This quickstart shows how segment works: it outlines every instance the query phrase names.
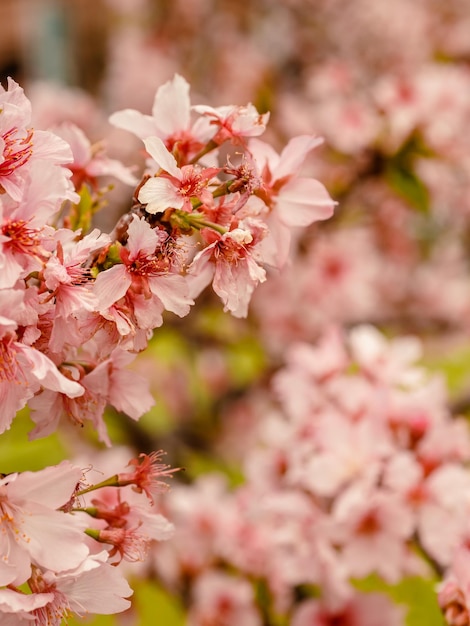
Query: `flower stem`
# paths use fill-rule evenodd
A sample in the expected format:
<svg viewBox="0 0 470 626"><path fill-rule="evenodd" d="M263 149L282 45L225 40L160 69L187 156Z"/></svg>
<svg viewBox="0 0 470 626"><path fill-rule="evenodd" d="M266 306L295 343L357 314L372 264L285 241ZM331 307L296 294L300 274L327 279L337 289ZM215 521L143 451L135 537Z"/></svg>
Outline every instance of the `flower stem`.
<svg viewBox="0 0 470 626"><path fill-rule="evenodd" d="M117 474L99 483L95 484L76 492L75 496L80 496L98 489L105 487L111 486L115 487L119 487L120 485Z"/></svg>

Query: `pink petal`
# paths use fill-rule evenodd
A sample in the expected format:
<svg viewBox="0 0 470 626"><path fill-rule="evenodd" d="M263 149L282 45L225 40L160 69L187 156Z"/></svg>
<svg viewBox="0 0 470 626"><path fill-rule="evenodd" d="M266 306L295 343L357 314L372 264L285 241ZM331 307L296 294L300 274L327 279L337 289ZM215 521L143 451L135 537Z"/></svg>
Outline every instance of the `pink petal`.
<svg viewBox="0 0 470 626"><path fill-rule="evenodd" d="M111 614L121 612L130 607L130 601L123 599L133 594L132 590L118 569L106 563L102 563L97 567L84 572L76 576L72 574L59 581L57 585L58 589L67 596L72 610L80 614L84 613Z"/></svg>
<svg viewBox="0 0 470 626"><path fill-rule="evenodd" d="M318 220L328 219L333 214L335 203L329 195L326 189L320 182L313 179L302 178L298 178L290 181L282 188L278 198L278 204L277 208L281 221L288 226L297 226L302 227L307 226Z"/></svg>
<svg viewBox="0 0 470 626"><path fill-rule="evenodd" d="M181 317L183 317L189 313L190 307L194 302L188 295L188 287L184 278L178 275L163 275L158 277L149 279L149 285L152 293L160 299L166 310L170 311Z"/></svg>
<svg viewBox="0 0 470 626"><path fill-rule="evenodd" d="M98 305L100 310L105 310L111 306L125 295L132 281L126 270L125 265L119 264L97 275L94 285L94 290L98 298Z"/></svg>
<svg viewBox="0 0 470 626"><path fill-rule="evenodd" d="M121 369L113 368L111 375L110 388L110 403L119 411L123 412L130 417L135 420L139 419L142 415L149 411L151 407L155 404L154 398L149 391L149 384L147 379L133 371Z"/></svg>
<svg viewBox="0 0 470 626"><path fill-rule="evenodd" d="M154 253L158 242L158 237L156 233L144 219L140 219L134 215L132 221L129 225L128 230L128 241L127 246L130 252L130 259L134 259L138 256L147 256Z"/></svg>
<svg viewBox="0 0 470 626"><path fill-rule="evenodd" d="M278 165L272 172L274 180L277 180L286 176L296 174L309 152L314 148L323 143L323 139L318 137L307 135L301 135L290 140L281 153Z"/></svg>
<svg viewBox="0 0 470 626"><path fill-rule="evenodd" d="M154 118L151 116L145 115L135 110L130 109L126 109L121 111L116 112L109 117L109 122L116 127L129 131L138 137L143 140L155 134L156 132L156 126Z"/></svg>
<svg viewBox="0 0 470 626"><path fill-rule="evenodd" d="M69 122L65 122L54 130L63 140L67 142L72 150L74 164L80 166L84 166L92 159L91 144L83 131L73 123Z"/></svg>
<svg viewBox="0 0 470 626"><path fill-rule="evenodd" d="M83 540L83 530L78 524L74 525L75 519L65 513L53 511L35 503L28 503L27 515L21 515L21 536L24 542L24 547L38 565L56 572L66 571L77 567L85 560L89 553L88 549Z"/></svg>
<svg viewBox="0 0 470 626"><path fill-rule="evenodd" d="M44 606L49 602L53 600L53 593L27 594L14 591L10 589L0 589L0 612L17 613L24 611L29 612ZM2 617L2 625L3 623L3 615Z"/></svg>
<svg viewBox="0 0 470 626"><path fill-rule="evenodd" d="M266 164L272 172L275 171L279 163L279 156L272 146L261 140L255 138L251 138L249 144L249 149L253 156L261 173Z"/></svg>
<svg viewBox="0 0 470 626"><path fill-rule="evenodd" d="M31 419L37 425L28 434L28 439L33 440L39 438L46 437L56 431L61 418L63 414L64 405L63 404L63 397L59 394L48 390L44 390L32 398L28 403L31 413Z"/></svg>
<svg viewBox="0 0 470 626"><path fill-rule="evenodd" d="M174 157L168 150L161 139L155 136L144 140L145 147L150 156L151 156L162 170L169 173L176 178L180 180L182 175L180 170Z"/></svg>
<svg viewBox="0 0 470 626"><path fill-rule="evenodd" d="M182 76L175 74L173 80L166 83L159 88L156 94L152 112L154 118L160 129L166 136L188 128L190 121L190 101L189 94L190 86Z"/></svg>
<svg viewBox="0 0 470 626"><path fill-rule="evenodd" d="M68 461L64 461L58 465L49 467L42 470L34 472L25 471L18 475L18 477L11 488L14 492L16 498L34 501L51 508L56 509L68 502L75 490L77 483L82 479L83 473L79 467L73 465Z"/></svg>
<svg viewBox="0 0 470 626"><path fill-rule="evenodd" d="M45 388L62 393L72 398L83 395L84 391L83 387L77 382L71 380L60 373L56 366L47 356L35 349L18 343L15 344L24 356L30 366L29 379L36 380Z"/></svg>
<svg viewBox="0 0 470 626"><path fill-rule="evenodd" d="M143 186L140 190L138 197L139 201L147 205L145 210L149 213L154 214L164 211L168 208L182 208L184 204L184 200L182 196L177 194L175 186L167 178L150 178Z"/></svg>
<svg viewBox="0 0 470 626"><path fill-rule="evenodd" d="M16 382L7 381L5 382L0 382L0 404L1 408L0 421L0 434L9 429L13 419L19 410L23 408L26 404L27 400L33 396L33 390L23 385L16 384Z"/></svg>

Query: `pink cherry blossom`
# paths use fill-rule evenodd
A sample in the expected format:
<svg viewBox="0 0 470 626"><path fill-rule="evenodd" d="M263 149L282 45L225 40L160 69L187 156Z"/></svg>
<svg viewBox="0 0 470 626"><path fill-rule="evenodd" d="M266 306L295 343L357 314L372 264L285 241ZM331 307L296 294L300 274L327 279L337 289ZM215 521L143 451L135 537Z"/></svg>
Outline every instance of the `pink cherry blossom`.
<svg viewBox="0 0 470 626"><path fill-rule="evenodd" d="M242 624L249 626L262 626L261 618L254 605L254 591L248 581L234 577L218 572L209 570L199 578L194 588L194 602L188 618L188 626L235 626Z"/></svg>
<svg viewBox="0 0 470 626"><path fill-rule="evenodd" d="M259 140L252 140L249 145L249 149L257 162L263 181L263 197L269 205L276 204L281 221L287 225L294 226L306 226L319 219L325 219L331 216L335 204L322 184L315 180L298 177L299 169L310 151L321 144L323 140L316 136L303 135L291 139L279 156L269 145ZM312 197L302 200L303 195Z"/></svg>
<svg viewBox="0 0 470 626"><path fill-rule="evenodd" d="M182 317L188 313L193 300L188 297L188 289L184 278L178 274L169 272L165 261L160 262L155 253L159 244L159 236L144 220L134 216L128 230L128 235L127 247L121 250L122 263L115 265L110 269L100 273L95 282L95 292L98 298L100 311L104 311L116 303L127 294L132 304L136 305L135 313L139 316L140 304L139 295L144 296L146 303L145 309L150 308L151 303L160 313L164 308Z"/></svg>
<svg viewBox="0 0 470 626"><path fill-rule="evenodd" d="M84 309L92 312L96 307L96 298L88 284L90 283L90 274L89 269L85 267L85 263L93 251L103 248L110 241L109 237L95 229L79 241L75 240L76 236L75 232L64 229L56 232L57 250L57 255L52 255L45 264L44 273L44 283L55 300L55 312L58 317L67 318L75 312Z"/></svg>
<svg viewBox="0 0 470 626"><path fill-rule="evenodd" d="M48 224L51 217L58 211L65 200L78 201L78 197L71 186L70 180L71 172L63 168L59 168L44 160L33 162L23 185L20 201L14 201L6 196L0 204L0 266L1 270L0 287L12 287L17 280L25 277L28 273L41 270L43 264L48 258L53 247L53 230Z"/></svg>
<svg viewBox="0 0 470 626"><path fill-rule="evenodd" d="M132 590L118 569L105 562L106 558L106 553L91 555L76 568L57 573L50 571L41 572L36 570L30 584L34 593L52 595L52 599L47 604L32 611L38 626L60 626L63 618L69 616L71 612L81 616L91 613L108 615L124 611L130 606L130 601L126 599L132 594Z"/></svg>
<svg viewBox="0 0 470 626"><path fill-rule="evenodd" d="M9 584L20 585L29 578L32 566L42 567L55 572L60 572L78 567L87 558L88 550L82 539L82 523L75 517L71 517L55 509L68 503L74 495L75 489L82 477L82 471L65 460L61 465L36 472L24 472L20 474L11 474L0 480L0 508L2 512L0 537L2 558L0 562L0 584L5 585Z"/></svg>
<svg viewBox="0 0 470 626"><path fill-rule="evenodd" d="M290 240L289 227L307 226L318 220L328 219L333 213L335 203L330 197L324 186L318 181L312 178L299 177L298 172L308 153L322 143L322 138L304 135L291 139L279 156L270 145L256 139L250 140L249 149L258 165L262 186L256 192L263 200L272 212L270 226L273 230L279 252L279 259L278 263L280 267L285 264Z"/></svg>
<svg viewBox="0 0 470 626"><path fill-rule="evenodd" d="M91 358L87 363L83 354L81 367L76 366L78 379L85 393L73 399L57 390L44 390L30 401L31 417L36 426L30 434L30 438L48 435L56 429L62 417L67 416L73 423L83 426L85 421L90 420L96 429L100 440L110 447L111 443L103 417L105 407L109 404L136 420L150 409L154 401L149 391L147 382L142 376L126 367L136 356L118 347L106 358L98 361Z"/></svg>
<svg viewBox="0 0 470 626"><path fill-rule="evenodd" d="M405 612L403 608L392 604L385 595L375 594L356 595L356 596L342 608L338 610L331 610L318 600L308 600L300 604L296 610L292 619L291 626L332 626L339 624L346 626L402 626Z"/></svg>
<svg viewBox="0 0 470 626"><path fill-rule="evenodd" d="M92 522L93 528L87 530L87 534L103 544L108 544L111 548L109 552L109 559L118 562L122 559L132 562L144 561L153 543L167 540L174 535L174 526L167 518L160 514L147 497L140 494L127 487L117 489L113 487L106 487L99 490L98 496L91 499L91 506L88 510L93 511L93 517L96 522ZM95 523L99 525L96 529Z"/></svg>
<svg viewBox="0 0 470 626"><path fill-rule="evenodd" d="M201 149L210 137L206 120L199 120L191 124L191 108L189 94L189 83L181 76L176 73L172 80L168 81L157 90L154 101L151 116L143 114L136 110L128 109L114 113L110 118L110 122L116 126L131 132L143 140L156 136L164 142L170 152L176 150L179 156L186 162Z"/></svg>
<svg viewBox="0 0 470 626"><path fill-rule="evenodd" d="M224 303L224 310L229 311L236 317L243 317L247 315L249 301L256 286L266 280L266 270L258 263L256 247L265 233L261 224L253 220L222 235L211 230L210 236L212 241L209 245L196 255L188 271L193 278L190 284L193 296L197 296L211 281L214 290Z"/></svg>
<svg viewBox="0 0 470 626"><path fill-rule="evenodd" d="M22 195L22 187L27 176L31 163L37 160L45 160L52 164L60 166L70 162L72 158L70 148L64 141L47 131L35 131L28 127L31 121L31 105L24 94L23 89L13 80L9 78L7 90L0 86L0 184L10 195L15 200L20 200Z"/></svg>
<svg viewBox="0 0 470 626"><path fill-rule="evenodd" d="M406 542L411 536L413 529L413 515L406 503L396 496L371 487L358 481L343 493L336 501L333 513L335 528L333 532L336 540L342 542L342 556L351 576L360 578L368 575L375 571L387 581L396 582L403 576L406 562Z"/></svg>
<svg viewBox="0 0 470 626"><path fill-rule="evenodd" d="M84 393L83 387L78 383L66 377L45 354L18 341L14 330L17 325L10 320L0 317L0 402L2 406L2 420L0 424L0 432L3 432L10 427L11 422L17 411L24 407L26 403L41 387L63 393L69 397L78 397Z"/></svg>
<svg viewBox="0 0 470 626"><path fill-rule="evenodd" d="M133 459L127 464L135 469L128 472L122 472L118 474L118 481L121 486L132 485L134 490L141 494L143 491L152 502L155 494L165 491L169 488L168 484L162 481L161 478L172 476L174 472L179 470L160 462L160 461L165 452L161 451L151 453L150 455L142 454L137 459Z"/></svg>
<svg viewBox="0 0 470 626"><path fill-rule="evenodd" d="M438 598L439 604L445 616L446 622L449 626L465 626L470 623L470 580L469 575L470 553L468 549L461 549L456 554L451 567L443 581L439 586Z"/></svg>
<svg viewBox="0 0 470 626"><path fill-rule="evenodd" d="M111 176L128 185L136 186L138 182L137 178L133 175L130 169L126 167L119 161L106 156L104 145L98 144L92 144L81 129L72 123L68 122L64 122L61 126L54 128L54 133L66 141L71 148L73 157L72 163L68 164L68 168L73 172L73 176L72 180L77 191L79 191L83 183L89 183L93 189L97 189L97 178L104 176Z"/></svg>
<svg viewBox="0 0 470 626"><path fill-rule="evenodd" d="M206 105L197 105L193 106L193 110L207 117L216 130L215 134L211 137L211 141L219 145L230 139L234 144L244 143L246 138L259 136L264 133L269 117L269 113L259 114L255 107L251 103L245 106L230 106L213 107Z"/></svg>
<svg viewBox="0 0 470 626"><path fill-rule="evenodd" d="M422 380L423 371L413 365L421 355L422 349L420 342L414 337L401 337L390 343L386 341L377 329L371 326L361 326L356 328L351 332L349 341L355 358L360 366L372 377L376 377L380 380L386 379L391 382L412 385Z"/></svg>
<svg viewBox="0 0 470 626"><path fill-rule="evenodd" d="M207 188L208 183L219 172L219 168L201 168L191 165L187 165L179 168L174 157L166 148L162 140L157 137L150 137L144 141L146 149L158 166L163 170L163 174L148 179L140 189L138 197L139 201L146 205L146 212L153 214L164 211L168 208L182 209L190 212L192 209L191 198L199 200L203 203L212 200L212 195Z"/></svg>

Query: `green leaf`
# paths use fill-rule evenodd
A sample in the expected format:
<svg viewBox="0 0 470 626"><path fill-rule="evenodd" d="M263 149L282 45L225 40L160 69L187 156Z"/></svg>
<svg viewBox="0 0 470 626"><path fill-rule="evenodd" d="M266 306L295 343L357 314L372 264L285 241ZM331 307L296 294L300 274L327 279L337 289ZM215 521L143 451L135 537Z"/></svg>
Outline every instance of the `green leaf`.
<svg viewBox="0 0 470 626"><path fill-rule="evenodd" d="M83 235L89 231L93 214L95 209L93 200L89 189L87 185L82 185L79 192L80 200L78 204L72 206L69 214L70 228L74 230L82 229Z"/></svg>
<svg viewBox="0 0 470 626"><path fill-rule="evenodd" d="M228 464L220 459L188 449L181 455L187 476L193 480L200 476L213 473L223 474L227 478L229 487L235 487L242 484L245 480L244 474L239 467L233 464Z"/></svg>
<svg viewBox="0 0 470 626"><path fill-rule="evenodd" d="M37 471L47 466L60 463L67 455L67 450L56 432L48 437L30 441L27 433L33 429L34 424L29 418L28 410L23 410L13 420L11 428L0 436L0 473L6 473L25 471Z"/></svg>
<svg viewBox="0 0 470 626"><path fill-rule="evenodd" d="M131 583L134 593L132 603L138 615L138 620L134 626L147 626L151 625L160 626L185 626L185 614L183 609L177 599L159 586L156 582L139 580Z"/></svg>
<svg viewBox="0 0 470 626"><path fill-rule="evenodd" d="M425 579L418 577L409 577L404 579L395 585L389 585L374 575L360 581L355 581L354 586L361 591L366 592L382 592L389 596L395 603L407 605L406 626L444 626L444 620L437 601L437 596L435 588L437 581Z"/></svg>
<svg viewBox="0 0 470 626"><path fill-rule="evenodd" d="M463 392L470 387L470 346L461 347L437 356L426 356L423 362L426 368L432 371L440 373L444 375L450 395L453 396Z"/></svg>
<svg viewBox="0 0 470 626"><path fill-rule="evenodd" d="M410 167L403 163L392 162L386 172L386 177L390 186L395 192L401 196L412 206L419 211L428 214L430 201L428 189Z"/></svg>
<svg viewBox="0 0 470 626"><path fill-rule="evenodd" d="M227 348L228 365L232 381L239 387L243 387L255 381L262 373L266 365L264 352L260 344L251 337L246 337L231 345Z"/></svg>

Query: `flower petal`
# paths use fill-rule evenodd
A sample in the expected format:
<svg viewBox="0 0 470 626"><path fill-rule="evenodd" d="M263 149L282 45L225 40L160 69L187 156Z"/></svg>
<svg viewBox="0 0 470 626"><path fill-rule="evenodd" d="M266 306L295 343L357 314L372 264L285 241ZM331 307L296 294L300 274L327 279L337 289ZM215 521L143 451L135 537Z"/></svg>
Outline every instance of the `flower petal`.
<svg viewBox="0 0 470 626"><path fill-rule="evenodd" d="M282 188L278 198L278 203L277 208L279 217L283 223L289 226L297 226L302 227L307 226L318 220L328 219L333 214L335 203L329 195L325 187L318 180L303 178L297 178L289 182Z"/></svg>

